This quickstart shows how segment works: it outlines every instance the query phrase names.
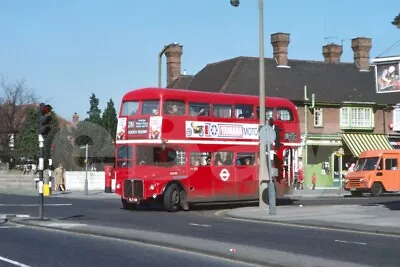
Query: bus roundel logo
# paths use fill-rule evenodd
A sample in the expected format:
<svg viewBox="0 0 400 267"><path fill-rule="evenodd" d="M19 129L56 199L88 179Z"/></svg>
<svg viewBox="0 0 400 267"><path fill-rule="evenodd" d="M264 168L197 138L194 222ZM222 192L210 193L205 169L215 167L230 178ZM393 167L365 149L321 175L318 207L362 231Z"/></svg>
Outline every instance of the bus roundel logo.
<svg viewBox="0 0 400 267"><path fill-rule="evenodd" d="M228 170L226 169L222 169L219 175L222 181L226 181L228 180L230 175Z"/></svg>
<svg viewBox="0 0 400 267"><path fill-rule="evenodd" d="M212 124L210 128L210 134L213 136L217 136L218 134L218 126L216 124Z"/></svg>

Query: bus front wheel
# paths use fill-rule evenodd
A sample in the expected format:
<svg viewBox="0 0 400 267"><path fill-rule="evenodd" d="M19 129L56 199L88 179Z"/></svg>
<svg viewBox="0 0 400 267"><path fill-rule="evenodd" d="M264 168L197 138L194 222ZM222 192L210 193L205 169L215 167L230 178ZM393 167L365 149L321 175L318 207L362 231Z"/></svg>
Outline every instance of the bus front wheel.
<svg viewBox="0 0 400 267"><path fill-rule="evenodd" d="M164 206L167 211L171 212L175 212L179 209L180 205L180 190L177 184L170 184L172 185L168 186L164 193Z"/></svg>

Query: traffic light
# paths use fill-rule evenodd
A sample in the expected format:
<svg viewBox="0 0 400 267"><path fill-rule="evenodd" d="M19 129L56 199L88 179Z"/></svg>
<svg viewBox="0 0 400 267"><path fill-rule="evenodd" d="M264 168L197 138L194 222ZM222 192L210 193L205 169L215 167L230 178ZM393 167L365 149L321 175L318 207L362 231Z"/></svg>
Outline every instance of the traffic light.
<svg viewBox="0 0 400 267"><path fill-rule="evenodd" d="M39 109L40 107L40 117L39 134L41 134L43 136L47 136L51 129L52 115L51 117L52 106L48 104L41 103Z"/></svg>

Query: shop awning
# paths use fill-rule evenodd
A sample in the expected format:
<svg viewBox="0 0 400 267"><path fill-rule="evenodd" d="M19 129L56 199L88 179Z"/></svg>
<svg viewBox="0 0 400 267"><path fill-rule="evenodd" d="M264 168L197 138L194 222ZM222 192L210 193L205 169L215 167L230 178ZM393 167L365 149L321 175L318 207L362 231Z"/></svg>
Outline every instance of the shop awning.
<svg viewBox="0 0 400 267"><path fill-rule="evenodd" d="M382 149L393 150L393 148L388 139L387 135L383 134L373 134L348 133L344 134L341 134L344 142L348 147L355 157L357 157L363 152L369 150L378 150Z"/></svg>

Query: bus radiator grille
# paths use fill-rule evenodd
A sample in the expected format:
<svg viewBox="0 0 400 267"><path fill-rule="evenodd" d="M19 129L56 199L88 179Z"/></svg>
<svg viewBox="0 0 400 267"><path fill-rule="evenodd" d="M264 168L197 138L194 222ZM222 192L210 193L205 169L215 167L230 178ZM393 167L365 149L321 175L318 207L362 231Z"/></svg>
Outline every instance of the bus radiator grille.
<svg viewBox="0 0 400 267"><path fill-rule="evenodd" d="M124 183L124 197L128 198L133 197L143 198L143 181L141 180L125 180Z"/></svg>

